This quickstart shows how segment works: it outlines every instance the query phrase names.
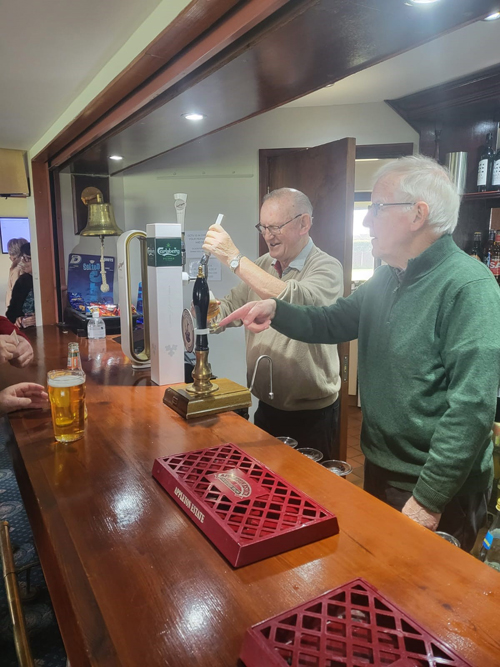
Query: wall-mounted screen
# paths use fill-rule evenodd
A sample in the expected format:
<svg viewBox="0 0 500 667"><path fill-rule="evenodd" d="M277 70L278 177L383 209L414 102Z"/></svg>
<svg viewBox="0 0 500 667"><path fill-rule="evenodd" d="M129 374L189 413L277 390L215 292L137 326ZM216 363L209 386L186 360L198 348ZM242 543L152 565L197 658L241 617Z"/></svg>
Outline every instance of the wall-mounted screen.
<svg viewBox="0 0 500 667"><path fill-rule="evenodd" d="M30 242L29 218L0 217L0 230L2 249L2 254L7 254L8 250L7 246L9 241L13 238L24 238Z"/></svg>

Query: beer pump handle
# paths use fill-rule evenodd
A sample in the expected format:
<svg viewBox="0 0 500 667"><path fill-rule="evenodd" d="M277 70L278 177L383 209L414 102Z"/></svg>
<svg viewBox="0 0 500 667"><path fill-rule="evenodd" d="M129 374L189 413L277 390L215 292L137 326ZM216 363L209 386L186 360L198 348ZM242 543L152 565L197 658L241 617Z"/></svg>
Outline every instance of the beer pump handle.
<svg viewBox="0 0 500 667"><path fill-rule="evenodd" d="M193 290L193 296L192 300L196 319L196 350L201 351L208 350L208 337L207 318L210 298L209 287L204 272L204 268L201 263L198 268L198 273Z"/></svg>
<svg viewBox="0 0 500 667"><path fill-rule="evenodd" d="M208 253L204 253L201 259L200 264L201 266L206 267L207 267L209 259L210 259L210 254ZM222 226L222 219L224 218L224 214L219 214L214 224ZM207 277L207 270L205 267L204 274L205 272L205 277Z"/></svg>

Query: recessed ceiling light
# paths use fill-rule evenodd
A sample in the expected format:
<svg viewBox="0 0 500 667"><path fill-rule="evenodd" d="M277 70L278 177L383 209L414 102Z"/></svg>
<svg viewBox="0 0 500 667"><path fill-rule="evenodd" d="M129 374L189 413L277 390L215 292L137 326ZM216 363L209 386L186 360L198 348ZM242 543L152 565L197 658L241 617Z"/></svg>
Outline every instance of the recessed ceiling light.
<svg viewBox="0 0 500 667"><path fill-rule="evenodd" d="M108 157L110 158L109 159L117 161L123 160L123 157L119 155L112 155Z"/></svg>
<svg viewBox="0 0 500 667"><path fill-rule="evenodd" d="M202 114L198 113L186 113L181 115L188 120L194 121L198 121L203 119L207 117L206 116Z"/></svg>
<svg viewBox="0 0 500 667"><path fill-rule="evenodd" d="M438 0L411 0L411 3L414 4L429 4L434 3L440 1Z"/></svg>
<svg viewBox="0 0 500 667"><path fill-rule="evenodd" d="M496 12L491 14L483 19L485 21L493 21L499 19L500 19L500 11L498 11Z"/></svg>

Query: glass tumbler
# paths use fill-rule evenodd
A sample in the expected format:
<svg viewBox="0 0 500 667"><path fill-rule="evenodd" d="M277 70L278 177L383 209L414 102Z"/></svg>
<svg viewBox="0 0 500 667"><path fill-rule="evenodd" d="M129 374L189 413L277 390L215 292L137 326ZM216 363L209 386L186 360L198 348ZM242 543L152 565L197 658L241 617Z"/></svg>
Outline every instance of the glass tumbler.
<svg viewBox="0 0 500 667"><path fill-rule="evenodd" d="M335 460L322 461L321 465L335 474L342 477L346 476L352 472L352 466L345 461Z"/></svg>
<svg viewBox="0 0 500 667"><path fill-rule="evenodd" d="M298 444L298 442L294 439L290 437L286 436L281 436L277 437L277 439L292 448L297 448Z"/></svg>
<svg viewBox="0 0 500 667"><path fill-rule="evenodd" d="M319 450L312 448L298 448L297 451L299 452L310 459L316 462L320 462L323 458L323 454Z"/></svg>

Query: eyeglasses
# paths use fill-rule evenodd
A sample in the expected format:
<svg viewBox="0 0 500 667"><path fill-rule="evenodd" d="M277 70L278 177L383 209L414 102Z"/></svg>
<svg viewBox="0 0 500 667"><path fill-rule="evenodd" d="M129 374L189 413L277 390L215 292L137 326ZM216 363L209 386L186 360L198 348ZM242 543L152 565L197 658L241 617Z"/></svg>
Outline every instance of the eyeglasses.
<svg viewBox="0 0 500 667"><path fill-rule="evenodd" d="M414 206L416 202L402 202L398 203L373 203L367 206L367 210L372 213L374 217L377 217L379 211L386 207L395 206Z"/></svg>
<svg viewBox="0 0 500 667"><path fill-rule="evenodd" d="M304 214L299 214L294 217L286 222L280 225L274 225L266 226L259 224L255 225L255 227L259 232L259 233L263 235L267 232L273 235L281 234L281 231L283 227Z"/></svg>

